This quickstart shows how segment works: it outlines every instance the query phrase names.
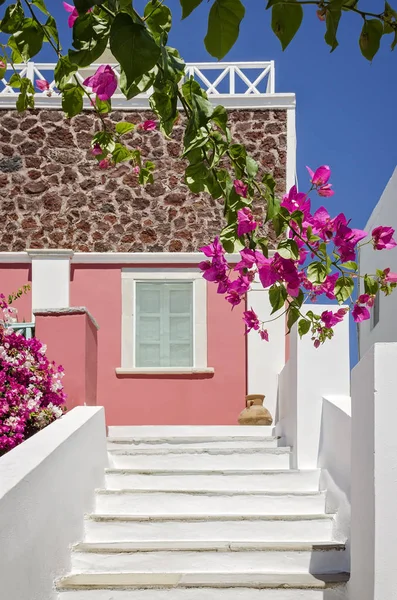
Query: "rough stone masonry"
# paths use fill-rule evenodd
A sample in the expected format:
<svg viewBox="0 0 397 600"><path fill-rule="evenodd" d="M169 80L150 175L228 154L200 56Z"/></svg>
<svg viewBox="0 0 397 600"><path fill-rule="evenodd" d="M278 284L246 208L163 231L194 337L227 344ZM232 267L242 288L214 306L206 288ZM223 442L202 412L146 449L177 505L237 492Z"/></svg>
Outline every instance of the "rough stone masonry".
<svg viewBox="0 0 397 600"><path fill-rule="evenodd" d="M133 131L123 138L134 147L141 147L144 158L156 163L155 182L143 188L139 184L129 165L123 164L102 172L90 151L91 139L96 126L93 114L86 112L68 121L59 110L34 110L20 114L12 110L0 110L0 186L1 192L0 215L0 251L22 251L28 248L68 248L83 252L197 251L200 246L212 240L224 225L222 202L213 200L208 194L192 194L183 182L185 163L180 159L183 128L177 125L171 140L167 140L158 132ZM234 141L245 143L249 151L263 169L272 171L276 179L279 194L285 192L286 160L286 110L261 110L230 110L231 127ZM154 116L149 111L117 111L108 116L111 122L125 121L139 123Z"/></svg>

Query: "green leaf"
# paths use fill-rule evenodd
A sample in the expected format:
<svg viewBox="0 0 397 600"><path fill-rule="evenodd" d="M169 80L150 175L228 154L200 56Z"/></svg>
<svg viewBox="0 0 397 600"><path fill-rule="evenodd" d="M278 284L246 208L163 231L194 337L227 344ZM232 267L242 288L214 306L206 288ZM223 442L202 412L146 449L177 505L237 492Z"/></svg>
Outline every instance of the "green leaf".
<svg viewBox="0 0 397 600"><path fill-rule="evenodd" d="M299 319L300 316L300 312L298 308L292 306L288 312L287 322L288 334L295 322Z"/></svg>
<svg viewBox="0 0 397 600"><path fill-rule="evenodd" d="M204 42L207 50L210 54L220 60L226 55L233 46L238 38L239 32L240 24L245 14L245 9L240 0L215 0L209 13L208 28Z"/></svg>
<svg viewBox="0 0 397 600"><path fill-rule="evenodd" d="M199 162L188 166L185 172L185 181L189 188L193 193L198 193L205 190L205 182L209 174L208 169L203 162Z"/></svg>
<svg viewBox="0 0 397 600"><path fill-rule="evenodd" d="M45 15L50 16L50 14L47 9L45 4L44 0L31 0L31 4L32 4L41 10Z"/></svg>
<svg viewBox="0 0 397 600"><path fill-rule="evenodd" d="M123 135L135 129L135 124L123 121L116 124L116 131L119 135Z"/></svg>
<svg viewBox="0 0 397 600"><path fill-rule="evenodd" d="M163 5L154 8L153 4L150 0L145 8L144 13L144 17L148 26L152 33L160 35L164 32L169 32L171 28L172 22L172 15L170 10L167 6Z"/></svg>
<svg viewBox="0 0 397 600"><path fill-rule="evenodd" d="M374 295L378 292L379 286L378 282L373 278L368 275L365 275L364 280L364 285L365 293L369 294L370 295Z"/></svg>
<svg viewBox="0 0 397 600"><path fill-rule="evenodd" d="M354 290L354 281L349 277L340 277L336 282L334 290L335 295L339 303L341 303L348 299L352 294Z"/></svg>
<svg viewBox="0 0 397 600"><path fill-rule="evenodd" d="M171 132L174 124L178 116L177 103L177 96L178 88L177 84L169 81L160 89L155 89L149 100L150 106L159 117L160 119L160 128L163 133L168 136Z"/></svg>
<svg viewBox="0 0 397 600"><path fill-rule="evenodd" d="M104 101L99 99L97 95L95 101L95 105L100 114L102 114L106 115L110 113L112 108L111 105L111 100Z"/></svg>
<svg viewBox="0 0 397 600"><path fill-rule="evenodd" d="M77 72L77 65L73 64L70 60L68 56L63 56L59 58L59 59L54 71L54 76L55 82L57 87L62 91L65 85L69 83L72 75Z"/></svg>
<svg viewBox="0 0 397 600"><path fill-rule="evenodd" d="M277 251L280 256L286 259L290 259L297 260L299 257L299 249L297 243L292 239L287 239L283 240L278 244Z"/></svg>
<svg viewBox="0 0 397 600"><path fill-rule="evenodd" d="M60 46L59 42L59 38L57 26L55 20L52 16L49 16L49 17L46 22L43 26L48 37L54 41L58 49ZM44 37L44 41L48 41L45 36Z"/></svg>
<svg viewBox="0 0 397 600"><path fill-rule="evenodd" d="M272 314L283 307L287 298L287 293L286 288L282 285L275 284L270 287L269 292L269 300L272 307L271 315Z"/></svg>
<svg viewBox="0 0 397 600"><path fill-rule="evenodd" d="M16 105L17 111L21 112L29 108L34 108L34 88L32 82L27 78L25 77L20 79L19 85L20 89L20 93L17 100Z"/></svg>
<svg viewBox="0 0 397 600"><path fill-rule="evenodd" d="M128 100L134 97L139 94L146 92L153 84L155 77L157 73L157 66L147 74L143 75L134 81L131 85L127 86L127 79L124 71L121 72L119 85L122 92Z"/></svg>
<svg viewBox="0 0 397 600"><path fill-rule="evenodd" d="M377 19L371 19L365 21L362 29L359 41L360 48L363 55L367 60L371 61L379 50L381 38L383 34L383 27L381 21Z"/></svg>
<svg viewBox="0 0 397 600"><path fill-rule="evenodd" d="M333 7L329 5L326 11L326 32L324 37L325 41L331 48L331 53L335 50L339 44L336 37L340 19L342 14L341 9L339 5Z"/></svg>
<svg viewBox="0 0 397 600"><path fill-rule="evenodd" d="M100 5L104 3L106 1L104 0L74 0L74 4L80 14L85 14L88 10L96 5Z"/></svg>
<svg viewBox="0 0 397 600"><path fill-rule="evenodd" d="M184 19L191 14L191 12L201 4L203 0L180 0L180 2L182 9L182 19Z"/></svg>
<svg viewBox="0 0 397 600"><path fill-rule="evenodd" d="M212 114L211 118L214 123L224 132L226 132L227 128L228 117L226 109L223 106L219 105L217 106L216 106Z"/></svg>
<svg viewBox="0 0 397 600"><path fill-rule="evenodd" d="M24 60L27 61L35 56L41 50L43 42L43 31L38 23L31 18L27 18L23 22L22 28L15 32L13 36L18 50Z"/></svg>
<svg viewBox="0 0 397 600"><path fill-rule="evenodd" d="M147 73L154 67L160 56L160 48L156 43L150 32L143 26L133 22L132 18L126 13L118 13L112 24L110 36L110 45L111 51L120 65L125 75L127 88L136 81L135 80Z"/></svg>
<svg viewBox="0 0 397 600"><path fill-rule="evenodd" d="M300 4L291 0L292 4L284 4L281 2L274 3L272 10L272 23L271 23L273 31L280 40L283 50L285 50L296 34L301 25L303 17L303 10ZM268 7L272 5L269 3Z"/></svg>
<svg viewBox="0 0 397 600"><path fill-rule="evenodd" d="M119 163L128 160L130 160L133 156L130 150L120 143L116 143L112 155L113 160L115 163Z"/></svg>
<svg viewBox="0 0 397 600"><path fill-rule="evenodd" d="M24 12L22 7L19 3L17 4L12 4L8 6L3 17L0 22L0 30L4 33L14 33L19 30L25 17Z"/></svg>
<svg viewBox="0 0 397 600"><path fill-rule="evenodd" d="M305 319L301 319L298 323L298 332L300 337L302 338L303 336L304 335L308 333L311 327L311 323L309 320Z"/></svg>
<svg viewBox="0 0 397 600"><path fill-rule="evenodd" d="M343 268L345 268L351 270L358 271L358 266L356 262L352 261L348 261L346 262L341 264L340 266Z"/></svg>
<svg viewBox="0 0 397 600"><path fill-rule="evenodd" d="M391 23L396 23L397 17L397 11L394 10L386 0L385 4L384 15L385 22L384 23L384 33L386 34L395 33L395 28L391 26Z"/></svg>
<svg viewBox="0 0 397 600"><path fill-rule="evenodd" d="M64 88L62 94L62 108L68 118L70 118L78 114L82 111L83 107L83 95L84 91L81 87L74 84L67 84Z"/></svg>
<svg viewBox="0 0 397 600"><path fill-rule="evenodd" d="M110 24L108 19L101 18L91 12L77 18L73 28L73 45L76 50L69 50L69 56L71 61L81 67L89 66L100 58L106 49L108 41L110 28Z"/></svg>
<svg viewBox="0 0 397 600"><path fill-rule="evenodd" d="M309 281L316 284L320 284L324 282L327 276L328 272L327 266L320 262L313 262L308 266L307 271L307 277Z"/></svg>
<svg viewBox="0 0 397 600"><path fill-rule="evenodd" d="M10 78L8 84L11 88L20 88L21 86L22 80L21 76L17 73L13 73L13 74Z"/></svg>

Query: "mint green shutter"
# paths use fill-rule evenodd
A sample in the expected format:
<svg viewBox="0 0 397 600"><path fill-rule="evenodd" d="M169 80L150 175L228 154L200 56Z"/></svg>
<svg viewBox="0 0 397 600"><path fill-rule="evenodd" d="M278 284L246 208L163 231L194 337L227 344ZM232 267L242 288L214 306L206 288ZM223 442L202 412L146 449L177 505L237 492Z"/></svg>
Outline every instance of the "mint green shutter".
<svg viewBox="0 0 397 600"><path fill-rule="evenodd" d="M168 283L158 282L136 282L136 330L135 345L136 367L186 367L193 366L193 284L189 282L172 282Z"/></svg>

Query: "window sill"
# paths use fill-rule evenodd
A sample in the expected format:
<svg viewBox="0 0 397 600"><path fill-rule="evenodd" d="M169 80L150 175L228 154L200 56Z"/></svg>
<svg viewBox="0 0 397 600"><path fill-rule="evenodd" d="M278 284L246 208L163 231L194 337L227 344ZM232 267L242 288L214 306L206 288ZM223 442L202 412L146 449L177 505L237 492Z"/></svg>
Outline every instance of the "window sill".
<svg viewBox="0 0 397 600"><path fill-rule="evenodd" d="M128 375L132 376L137 375L155 375L153 376L160 375L214 375L214 368L210 367L185 367L177 368L173 367L171 368L116 368L115 370L117 375Z"/></svg>

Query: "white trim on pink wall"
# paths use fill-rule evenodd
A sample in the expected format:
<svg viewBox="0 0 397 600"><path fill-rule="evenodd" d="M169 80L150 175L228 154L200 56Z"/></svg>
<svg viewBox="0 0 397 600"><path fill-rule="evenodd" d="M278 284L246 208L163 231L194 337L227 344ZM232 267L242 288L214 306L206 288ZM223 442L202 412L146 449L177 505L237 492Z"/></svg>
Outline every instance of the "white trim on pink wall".
<svg viewBox="0 0 397 600"><path fill-rule="evenodd" d="M99 252L75 252L71 259L72 264L124 264L135 265L172 264L176 265L185 264L197 264L205 259L203 253L199 252ZM16 264L27 263L31 263L32 260L31 251L27 252L0 252L0 263L12 263ZM226 254L227 261L232 264L240 261L240 254ZM49 250L50 255L60 252L56 250Z"/></svg>

